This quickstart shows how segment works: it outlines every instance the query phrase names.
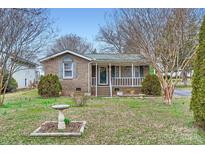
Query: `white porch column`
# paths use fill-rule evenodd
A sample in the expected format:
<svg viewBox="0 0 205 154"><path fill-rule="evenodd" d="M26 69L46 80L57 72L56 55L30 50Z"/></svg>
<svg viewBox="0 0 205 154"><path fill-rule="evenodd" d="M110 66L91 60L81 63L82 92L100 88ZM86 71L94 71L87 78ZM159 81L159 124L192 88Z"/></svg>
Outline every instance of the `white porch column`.
<svg viewBox="0 0 205 154"><path fill-rule="evenodd" d="M112 84L111 77L112 79L111 70L111 63L109 63L109 79L110 93L111 98L112 96Z"/></svg>
<svg viewBox="0 0 205 154"><path fill-rule="evenodd" d="M121 77L121 64L119 67L119 77Z"/></svg>
<svg viewBox="0 0 205 154"><path fill-rule="evenodd" d="M98 82L97 76L98 72L97 74L97 62L96 65L96 89L95 94L97 98L97 80Z"/></svg>
<svg viewBox="0 0 205 154"><path fill-rule="evenodd" d="M132 86L133 88L133 83L134 71L133 62L132 64Z"/></svg>

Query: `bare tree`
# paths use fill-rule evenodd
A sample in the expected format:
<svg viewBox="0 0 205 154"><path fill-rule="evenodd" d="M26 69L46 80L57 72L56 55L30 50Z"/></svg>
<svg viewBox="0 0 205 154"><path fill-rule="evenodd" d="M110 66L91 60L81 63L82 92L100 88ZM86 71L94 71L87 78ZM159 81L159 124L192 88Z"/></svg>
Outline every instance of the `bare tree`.
<svg viewBox="0 0 205 154"><path fill-rule="evenodd" d="M120 24L118 20L117 19L117 14L113 14L115 15L107 16L112 18L111 20L107 19L106 25L100 27L99 33L96 39L96 40L104 43L103 48L100 50L107 52L114 52L123 53L125 44L123 37L123 36L120 31Z"/></svg>
<svg viewBox="0 0 205 154"><path fill-rule="evenodd" d="M175 87L178 82L178 76L175 81L175 79L173 79L174 73L178 74L179 70L183 71L189 63L192 58L196 52L196 48L198 47L198 34L199 24L201 21L204 10L198 9L122 9L118 11L118 18L117 22L120 26L120 31L124 39L129 41L129 45L138 50L150 63L155 70L160 81L162 88L164 92L164 102L167 104L171 104L174 90Z"/></svg>
<svg viewBox="0 0 205 154"><path fill-rule="evenodd" d="M178 80L173 80L173 74L179 70L183 71L186 67L196 51L198 38L197 33L198 31L196 25L198 25L198 18L199 14L198 10L192 9L142 9L138 10L134 9L129 10L125 9L126 10L122 10L122 15L124 20L126 24L122 28L125 33L127 37L133 40L133 45L137 46L141 49L140 52L152 65L156 70L162 87L164 92L164 100L167 104L171 104L172 100L173 92Z"/></svg>
<svg viewBox="0 0 205 154"><path fill-rule="evenodd" d="M106 20L106 24L103 26L101 26L98 34L96 38L96 40L102 43L101 51L107 52L126 53L130 53L137 52L136 47L133 48L133 46L129 44L132 42L126 38L124 38L124 36L122 32L121 25L123 25L123 22L118 19L118 13L117 11L112 14L108 14Z"/></svg>
<svg viewBox="0 0 205 154"><path fill-rule="evenodd" d="M61 52L65 50L69 50L83 54L86 53L92 52L94 50L92 44L87 42L86 39L82 38L83 37L78 36L75 34L69 34L64 36L63 36L57 39L56 40L54 44L51 48L51 53L48 54L51 54Z"/></svg>
<svg viewBox="0 0 205 154"><path fill-rule="evenodd" d="M47 15L47 10L43 9L0 9L0 105L2 105L4 101L6 89L9 81L12 75L17 71L21 69L22 65L18 62L19 58L23 58L27 60L32 61L41 50L42 47L46 45L47 42L52 35L51 24L49 19ZM3 79L6 74L8 76L3 84Z"/></svg>

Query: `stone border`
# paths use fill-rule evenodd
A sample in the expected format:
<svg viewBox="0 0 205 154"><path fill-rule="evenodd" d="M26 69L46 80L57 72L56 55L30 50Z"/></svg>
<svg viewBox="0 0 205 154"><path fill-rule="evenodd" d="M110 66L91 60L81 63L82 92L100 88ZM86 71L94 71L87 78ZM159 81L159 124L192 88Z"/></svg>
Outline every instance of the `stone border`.
<svg viewBox="0 0 205 154"><path fill-rule="evenodd" d="M80 129L80 132L62 132L48 133L41 133L37 132L41 129L41 126L39 127L29 135L32 136L51 136L49 137L56 136L81 136L84 131L86 123L86 121L70 121L73 122L81 122L83 123ZM50 122L58 122L56 121L44 121L46 122L42 123L42 125L47 123Z"/></svg>

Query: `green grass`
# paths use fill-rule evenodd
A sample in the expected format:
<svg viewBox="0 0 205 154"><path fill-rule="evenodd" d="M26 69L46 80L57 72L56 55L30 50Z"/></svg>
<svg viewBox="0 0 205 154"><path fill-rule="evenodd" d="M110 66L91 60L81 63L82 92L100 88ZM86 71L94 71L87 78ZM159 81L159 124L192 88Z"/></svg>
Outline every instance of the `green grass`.
<svg viewBox="0 0 205 154"><path fill-rule="evenodd" d="M46 99L39 97L36 90L32 90L28 91L24 91L6 95L6 103L0 108L0 144L205 144L205 135L203 131L199 130L193 126L193 116L189 109L189 98L176 98L171 106L164 105L161 98L147 98L143 100L136 98L97 98L93 97L89 99L87 105L83 107L76 107L75 104L71 98L67 97L52 98ZM51 108L52 104L60 104L58 103L69 104L72 106L64 115L72 120L87 120L87 127L83 136L79 137L30 137L29 134L38 127L43 122L47 120L57 120L58 113Z"/></svg>

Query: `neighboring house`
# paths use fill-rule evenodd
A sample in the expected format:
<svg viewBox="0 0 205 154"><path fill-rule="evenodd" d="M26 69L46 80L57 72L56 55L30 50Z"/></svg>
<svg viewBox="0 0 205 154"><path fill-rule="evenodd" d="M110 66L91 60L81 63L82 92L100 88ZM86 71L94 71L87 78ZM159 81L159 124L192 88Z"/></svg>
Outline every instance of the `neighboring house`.
<svg viewBox="0 0 205 154"><path fill-rule="evenodd" d="M19 70L14 73L12 77L17 81L18 85L18 89L29 88L30 88L34 85L35 85L39 78L39 73L37 69L36 68L37 64L34 63L29 61L22 58L18 58L17 62L20 67Z"/></svg>
<svg viewBox="0 0 205 154"><path fill-rule="evenodd" d="M124 95L136 94L140 93L141 84L145 76L149 71L149 65L141 55L135 54L87 54L83 55L70 51L66 50L66 51L49 56L40 60L44 67L45 74L54 74L58 75L62 85L62 95L73 95L74 92L79 91L93 95L98 96L111 96L122 93L122 91Z"/></svg>

